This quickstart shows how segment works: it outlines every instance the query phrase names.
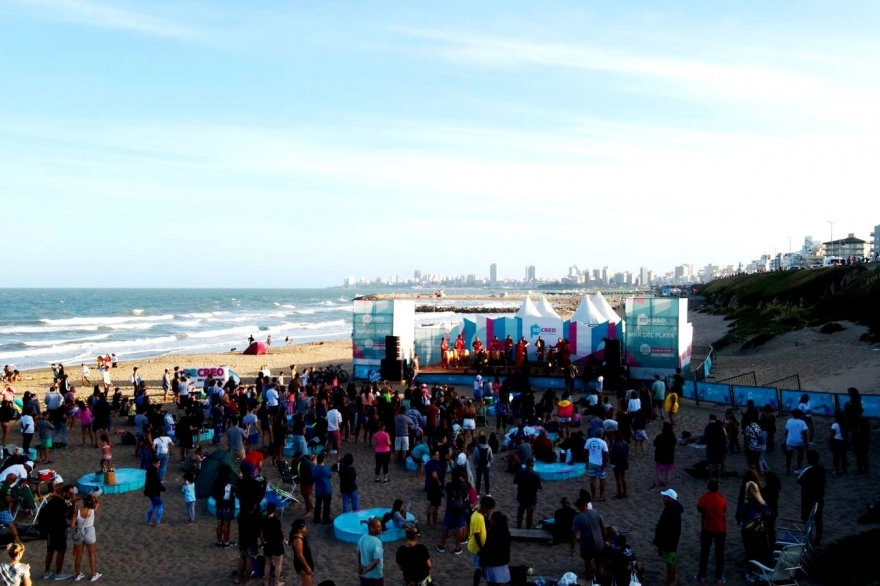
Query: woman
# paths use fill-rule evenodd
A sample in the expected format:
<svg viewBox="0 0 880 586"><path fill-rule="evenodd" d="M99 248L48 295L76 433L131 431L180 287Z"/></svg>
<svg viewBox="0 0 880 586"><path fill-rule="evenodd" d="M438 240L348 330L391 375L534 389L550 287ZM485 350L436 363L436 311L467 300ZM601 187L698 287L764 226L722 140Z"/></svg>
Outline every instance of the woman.
<svg viewBox="0 0 880 586"><path fill-rule="evenodd" d="M82 438L82 445L85 446L86 438L88 436L90 445L96 445L96 440L94 432L92 431L93 417L91 409L86 404L83 400L79 400L75 402L77 408L74 417L79 420L81 428ZM74 421L72 417L70 421Z"/></svg>
<svg viewBox="0 0 880 586"><path fill-rule="evenodd" d="M378 430L373 436L375 447L375 474L376 478L375 482L380 482L380 469L384 475L384 483L388 484L388 468L390 460L392 446L390 436L385 430L385 424L381 421L378 426Z"/></svg>
<svg viewBox="0 0 880 586"><path fill-rule="evenodd" d="M758 484L752 481L748 481L745 486L745 493L744 498L737 506L737 517L740 521L742 539L747 561L757 561L766 565L771 565L771 549L768 538L767 528L771 518L770 510L761 494Z"/></svg>
<svg viewBox="0 0 880 586"><path fill-rule="evenodd" d="M143 494L150 499L150 506L146 515L145 524L150 525L153 514L155 511L155 521L154 528L160 525L164 509L162 494L166 489L160 479L159 472L161 463L159 459L154 458L151 462L150 466L147 470Z"/></svg>
<svg viewBox="0 0 880 586"><path fill-rule="evenodd" d="M848 444L847 440L846 417L844 413L839 411L831 428L829 440L830 449L833 456L833 475L836 476L846 473L848 464L846 455Z"/></svg>
<svg viewBox="0 0 880 586"><path fill-rule="evenodd" d="M623 439L621 431L614 432L614 441L610 457L610 463L613 470L616 483L616 488L617 492L614 499L623 499L627 498L627 486L626 471L628 470L629 446Z"/></svg>
<svg viewBox="0 0 880 586"><path fill-rule="evenodd" d="M278 460L282 458L286 440L287 428L286 414L284 412L280 412L275 418L272 425L272 441L273 439L272 449L273 463L277 464Z"/></svg>
<svg viewBox="0 0 880 586"><path fill-rule="evenodd" d="M781 481L778 475L773 472L767 472L765 475L765 484L761 491L763 497L770 511L770 517L767 523L768 544L772 547L776 544L776 530L775 525L779 515L779 498L781 490Z"/></svg>
<svg viewBox="0 0 880 586"><path fill-rule="evenodd" d="M479 562L488 586L502 586L510 582L509 562L510 558L511 539L506 516L498 510L491 514L485 543L479 554Z"/></svg>
<svg viewBox="0 0 880 586"><path fill-rule="evenodd" d="M31 586L30 567L28 564L24 564L20 561L25 551L25 545L15 542L7 545L6 550L10 557L10 562L6 562L0 563L0 580L3 586Z"/></svg>
<svg viewBox="0 0 880 586"><path fill-rule="evenodd" d="M149 470L153 456L152 434L151 430L145 427L140 441L138 447L138 455L140 460L140 464L139 468L142 470Z"/></svg>
<svg viewBox="0 0 880 586"><path fill-rule="evenodd" d="M390 522L394 528L399 529L414 526L414 522L407 521L408 510L401 499L395 499L392 506L391 511L383 516L383 526Z"/></svg>
<svg viewBox="0 0 880 586"><path fill-rule="evenodd" d="M308 540L306 537L307 527L304 519L298 519L293 522L288 542L294 552L294 560L293 560L295 572L300 576L302 586L312 586L312 577L314 569L314 565L311 551ZM281 585L276 582L277 586Z"/></svg>
<svg viewBox="0 0 880 586"><path fill-rule="evenodd" d="M4 399L0 405L0 428L2 428L2 440L0 440L0 444L5 445L7 444L7 439L11 428L15 413L12 402Z"/></svg>
<svg viewBox="0 0 880 586"><path fill-rule="evenodd" d="M661 432L654 440L655 453L654 457L656 474L655 481L650 488L655 489L667 486L670 481L670 472L675 469L674 458L675 454L676 440L671 422L665 421Z"/></svg>
<svg viewBox="0 0 880 586"><path fill-rule="evenodd" d="M810 401L809 395L802 393L798 407L803 417L803 420L806 424L808 428L808 441L812 444L814 437L814 427L812 419L812 407Z"/></svg>
<svg viewBox="0 0 880 586"><path fill-rule="evenodd" d="M79 581L87 577L80 571L84 547L88 552L88 560L91 573L91 581L98 581L104 575L96 571L96 533L94 525L96 512L100 505L96 496L89 494L84 498L82 508L76 512L71 520L71 527L73 531L75 580Z"/></svg>
<svg viewBox="0 0 880 586"><path fill-rule="evenodd" d="M465 433L466 443L471 443L473 436L473 432L475 429L476 410L471 401L469 400L465 402L465 406L462 411L462 429Z"/></svg>
<svg viewBox="0 0 880 586"><path fill-rule="evenodd" d="M629 413L634 414L641 411L641 400L638 391L634 390L631 391L629 400L627 405L627 409Z"/></svg>
<svg viewBox="0 0 880 586"><path fill-rule="evenodd" d="M396 553L396 562L403 574L403 579L406 586L426 586L432 569L432 564L428 548L419 543L420 533L416 527L407 527L406 532L406 544L399 547Z"/></svg>
<svg viewBox="0 0 880 586"><path fill-rule="evenodd" d="M559 431L559 435L562 440L569 436L571 420L574 412L574 406L570 399L570 395L568 391L564 391L562 398L556 405L557 409L558 422L560 427Z"/></svg>
<svg viewBox="0 0 880 586"><path fill-rule="evenodd" d="M277 507L275 503L270 503L266 505L266 515L262 518L261 529L266 568L267 573L270 567L274 566L274 574L275 584L279 585L283 584L280 580L282 569L285 542L282 528L280 520L275 515ZM265 577L267 582L270 578L268 573Z"/></svg>

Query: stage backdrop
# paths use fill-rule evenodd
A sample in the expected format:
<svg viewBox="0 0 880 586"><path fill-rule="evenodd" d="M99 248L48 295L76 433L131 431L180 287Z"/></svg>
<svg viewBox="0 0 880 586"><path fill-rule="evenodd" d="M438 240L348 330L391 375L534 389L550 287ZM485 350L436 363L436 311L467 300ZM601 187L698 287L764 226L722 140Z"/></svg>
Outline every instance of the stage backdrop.
<svg viewBox="0 0 880 586"><path fill-rule="evenodd" d="M352 345L354 366L363 365L378 366L385 357L385 337L389 335L398 336L400 340L401 358L408 361L413 357L415 322L415 300L353 300L353 324Z"/></svg>
<svg viewBox="0 0 880 586"><path fill-rule="evenodd" d="M554 345L560 337L564 338L568 335L563 329L563 320L558 318L525 316L521 318L522 326L522 332L529 344L527 351L528 360L536 360L536 341L539 335L544 340L546 349ZM514 341L519 341L515 337Z"/></svg>
<svg viewBox="0 0 880 586"><path fill-rule="evenodd" d="M692 325L687 322L687 298L648 298L632 297L626 299L626 342L627 358L633 378L647 380L652 379L655 373L665 377L674 374L676 368L681 368L685 372L690 371L690 360L693 331Z"/></svg>

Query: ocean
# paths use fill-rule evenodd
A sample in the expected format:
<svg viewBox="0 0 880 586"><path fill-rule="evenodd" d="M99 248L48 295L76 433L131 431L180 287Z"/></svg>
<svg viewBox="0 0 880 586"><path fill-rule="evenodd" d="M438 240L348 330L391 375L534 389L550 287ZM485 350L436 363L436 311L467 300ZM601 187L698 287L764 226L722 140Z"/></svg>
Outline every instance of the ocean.
<svg viewBox="0 0 880 586"><path fill-rule="evenodd" d="M271 334L273 347L283 345L289 336L293 344L350 338L352 331L352 298L369 292L340 287L321 289L0 289L0 363L22 371L45 367L58 362L66 365L93 364L95 356L115 353L120 360L182 354L226 352L233 348L242 351L247 347L249 335L262 342ZM457 320L453 313L417 314L416 323ZM511 302L456 301L457 306L503 306ZM488 293L478 289L461 289L461 293L476 295ZM413 294L418 291L399 289Z"/></svg>

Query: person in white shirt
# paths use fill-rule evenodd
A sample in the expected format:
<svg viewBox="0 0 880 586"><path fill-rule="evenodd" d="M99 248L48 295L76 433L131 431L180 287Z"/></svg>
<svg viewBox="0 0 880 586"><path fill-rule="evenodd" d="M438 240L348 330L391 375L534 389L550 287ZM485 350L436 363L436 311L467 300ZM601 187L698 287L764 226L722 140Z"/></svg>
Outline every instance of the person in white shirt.
<svg viewBox="0 0 880 586"><path fill-rule="evenodd" d="M833 475L838 476L846 473L848 465L846 453L847 451L847 439L843 433L843 429L841 424L844 420L845 416L843 412L840 412L831 427L830 442L830 446L833 458Z"/></svg>
<svg viewBox="0 0 880 586"><path fill-rule="evenodd" d="M606 469L609 458L609 451L607 443L602 439L603 433L599 431L596 436L587 440L584 447L588 454L589 461L588 465L590 481L591 496L598 502L604 501L604 495L606 483ZM596 489L596 480L597 476L599 480L599 498L595 499Z"/></svg>
<svg viewBox="0 0 880 586"><path fill-rule="evenodd" d="M33 469L34 465L33 461L29 460L23 464L14 464L3 470L0 474L0 478L6 479L11 474L15 475L17 479L16 482L17 483L28 478L30 473Z"/></svg>
<svg viewBox="0 0 880 586"><path fill-rule="evenodd" d="M83 385L89 385L91 384L89 379L90 369L88 366L83 363L81 365L81 380Z"/></svg>
<svg viewBox="0 0 880 586"><path fill-rule="evenodd" d="M164 482L170 451L174 444L170 438L163 429L161 435L153 440L153 448L160 463L159 473L160 481Z"/></svg>
<svg viewBox="0 0 880 586"><path fill-rule="evenodd" d="M329 410L326 417L327 421L327 447L330 454L336 454L341 444L341 434L340 430L343 420L342 415L335 406Z"/></svg>
<svg viewBox="0 0 880 586"><path fill-rule="evenodd" d="M628 404L627 410L630 414L634 414L638 413L641 409L641 402L638 391L632 390L630 393L630 398Z"/></svg>
<svg viewBox="0 0 880 586"><path fill-rule="evenodd" d="M103 368L102 375L102 381L105 391L109 391L112 385L110 374L110 365L105 364Z"/></svg>
<svg viewBox="0 0 880 586"><path fill-rule="evenodd" d="M278 412L279 400L279 395L274 385L268 387L265 392L265 396L264 396L270 417L274 419Z"/></svg>
<svg viewBox="0 0 880 586"><path fill-rule="evenodd" d="M793 453L797 451L797 469L802 468L805 447L808 441L808 426L803 420L803 415L799 409L795 409L791 411L791 418L786 422L785 429L785 436L783 444L786 462L786 473L791 474L791 469Z"/></svg>
<svg viewBox="0 0 880 586"><path fill-rule="evenodd" d="M35 422L33 417L28 411L20 417L20 430L22 437L23 451L26 456L29 456L30 445L35 431Z"/></svg>

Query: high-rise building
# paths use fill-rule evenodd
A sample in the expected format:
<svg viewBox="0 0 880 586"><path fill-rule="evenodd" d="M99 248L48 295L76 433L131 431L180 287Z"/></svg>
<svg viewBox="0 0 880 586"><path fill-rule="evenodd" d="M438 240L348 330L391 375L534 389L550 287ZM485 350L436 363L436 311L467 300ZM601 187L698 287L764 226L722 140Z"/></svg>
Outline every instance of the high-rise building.
<svg viewBox="0 0 880 586"><path fill-rule="evenodd" d="M880 225L877 225L871 233L870 235L872 239L870 254L873 256L880 253Z"/></svg>
<svg viewBox="0 0 880 586"><path fill-rule="evenodd" d="M422 278L422 270L418 269L415 269L413 275L413 279L416 281L420 281Z"/></svg>
<svg viewBox="0 0 880 586"><path fill-rule="evenodd" d="M536 280L536 267L533 265L528 265L525 270L525 280L529 282Z"/></svg>
<svg viewBox="0 0 880 586"><path fill-rule="evenodd" d="M493 284L497 284L498 280L497 269L497 265L496 263L492 263L491 265L490 263L490 283Z"/></svg>
<svg viewBox="0 0 880 586"><path fill-rule="evenodd" d="M606 266L602 268L601 275L601 284L607 286L609 283L610 276L609 273L609 268Z"/></svg>
<svg viewBox="0 0 880 586"><path fill-rule="evenodd" d="M577 265L573 265L569 267L568 274L569 277L575 277L579 275L579 269Z"/></svg>
<svg viewBox="0 0 880 586"><path fill-rule="evenodd" d="M650 285L650 280L651 280L649 275L650 271L647 267L642 266L640 269L640 280L639 284L644 287Z"/></svg>

